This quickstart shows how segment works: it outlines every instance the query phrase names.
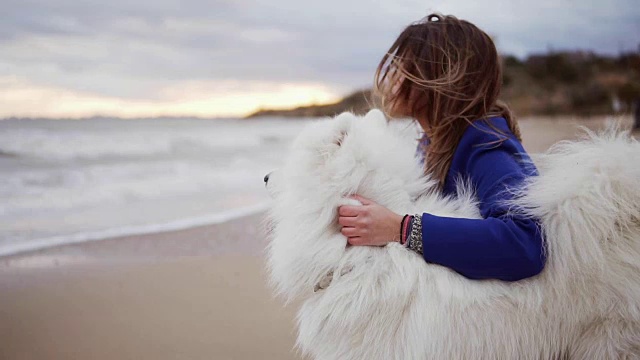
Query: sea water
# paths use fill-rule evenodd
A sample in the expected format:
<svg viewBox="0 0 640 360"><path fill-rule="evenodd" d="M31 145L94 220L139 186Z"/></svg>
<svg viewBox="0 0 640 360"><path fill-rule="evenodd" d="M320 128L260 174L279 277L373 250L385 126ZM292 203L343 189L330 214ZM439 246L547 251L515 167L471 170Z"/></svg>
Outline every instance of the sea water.
<svg viewBox="0 0 640 360"><path fill-rule="evenodd" d="M191 119L147 119L129 120L99 118L84 120L0 120L0 256L62 244L100 239L121 235L171 230L224 221L238 216L263 210L268 206L269 198L264 188L263 176L279 166L294 137L298 134L309 119L219 119L213 120Z"/></svg>

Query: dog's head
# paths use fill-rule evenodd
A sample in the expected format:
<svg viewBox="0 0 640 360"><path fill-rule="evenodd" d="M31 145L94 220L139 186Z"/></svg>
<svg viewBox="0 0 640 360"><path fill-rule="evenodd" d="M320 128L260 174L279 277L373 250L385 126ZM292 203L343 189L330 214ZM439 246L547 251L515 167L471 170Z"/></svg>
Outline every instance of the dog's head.
<svg viewBox="0 0 640 360"><path fill-rule="evenodd" d="M266 187L272 197L277 198L284 193L293 193L304 199L307 195L324 196L324 200L357 193L366 197L379 197L386 193L389 182L394 188L402 187L408 178L418 180L423 174L415 159L416 140L415 127L408 123L398 124L388 123L383 113L378 110L372 110L364 116L357 116L350 113L343 113L332 119L316 121L304 129L295 140L282 168L266 175L264 180ZM424 191L426 187L421 182L419 191Z"/></svg>

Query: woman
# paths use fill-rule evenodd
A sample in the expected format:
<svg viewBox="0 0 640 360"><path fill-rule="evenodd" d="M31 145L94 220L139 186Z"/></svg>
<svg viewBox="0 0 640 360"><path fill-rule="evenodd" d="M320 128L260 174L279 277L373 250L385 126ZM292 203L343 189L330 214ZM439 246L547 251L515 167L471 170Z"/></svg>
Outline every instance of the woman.
<svg viewBox="0 0 640 360"><path fill-rule="evenodd" d="M470 279L496 279L514 281L534 276L542 271L545 261L543 240L536 220L509 213L503 202L509 198L508 188L516 186L528 176L538 175L522 145L517 123L507 107L498 101L502 80L501 65L494 43L487 34L469 22L450 16L432 14L404 30L381 61L376 72L375 86L389 117L410 117L416 119L425 133L418 149L425 160L425 173L437 180L442 194L455 196L457 180L462 179L469 181L475 190L483 220L440 217L427 213L411 215L397 214L371 200L355 195L364 206L340 206L338 222L351 245L382 246L391 241L399 241L423 256L425 261L448 267Z"/></svg>

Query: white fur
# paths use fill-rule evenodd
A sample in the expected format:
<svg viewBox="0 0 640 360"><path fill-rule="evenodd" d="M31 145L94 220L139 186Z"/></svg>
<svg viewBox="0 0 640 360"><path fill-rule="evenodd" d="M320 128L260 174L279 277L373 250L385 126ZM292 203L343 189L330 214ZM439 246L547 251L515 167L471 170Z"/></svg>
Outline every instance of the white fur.
<svg viewBox="0 0 640 360"><path fill-rule="evenodd" d="M561 142L535 160L541 174L516 191L511 209L540 219L547 243L548 261L542 274L519 282L471 281L444 267L427 263L418 255L394 243L381 247L349 247L337 223L337 206L350 202L345 196L357 193L402 214L428 212L440 216L480 218L472 192L461 184L458 198L443 198L433 191L434 183L423 176L421 168L414 156L416 143L404 133L387 124L382 113L375 110L360 118L346 112L334 119L317 121L307 127L296 140L282 169L272 175L267 186L276 199L269 215L273 226L268 253L268 263L273 287L288 301L298 297L305 300L298 314L299 333L296 344L302 353L316 359L483 359L640 359L640 145L623 132L613 130L600 134L589 133L581 141ZM313 293L314 286L331 271L334 278L326 289Z"/></svg>

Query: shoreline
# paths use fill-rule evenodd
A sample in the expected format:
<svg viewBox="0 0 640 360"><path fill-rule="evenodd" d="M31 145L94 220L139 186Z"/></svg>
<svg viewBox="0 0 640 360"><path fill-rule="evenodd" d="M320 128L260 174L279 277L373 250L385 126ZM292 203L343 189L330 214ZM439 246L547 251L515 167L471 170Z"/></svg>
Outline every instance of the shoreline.
<svg viewBox="0 0 640 360"><path fill-rule="evenodd" d="M178 229L102 238L97 240L60 244L8 255L0 256L0 268L40 268L65 265L101 262L144 262L176 259L186 257L198 257L249 256L262 256L267 243L266 234L266 211L262 210L216 223L192 226Z"/></svg>
<svg viewBox="0 0 640 360"><path fill-rule="evenodd" d="M222 224L265 212L268 208L268 203L259 203L254 205L217 213L195 217L176 220L166 223L147 224L141 225L125 226L94 231L27 240L23 243L20 243L0 249L0 261L8 257L62 247L79 244L107 241L111 241L123 238L135 236L143 236L173 232L195 228Z"/></svg>

